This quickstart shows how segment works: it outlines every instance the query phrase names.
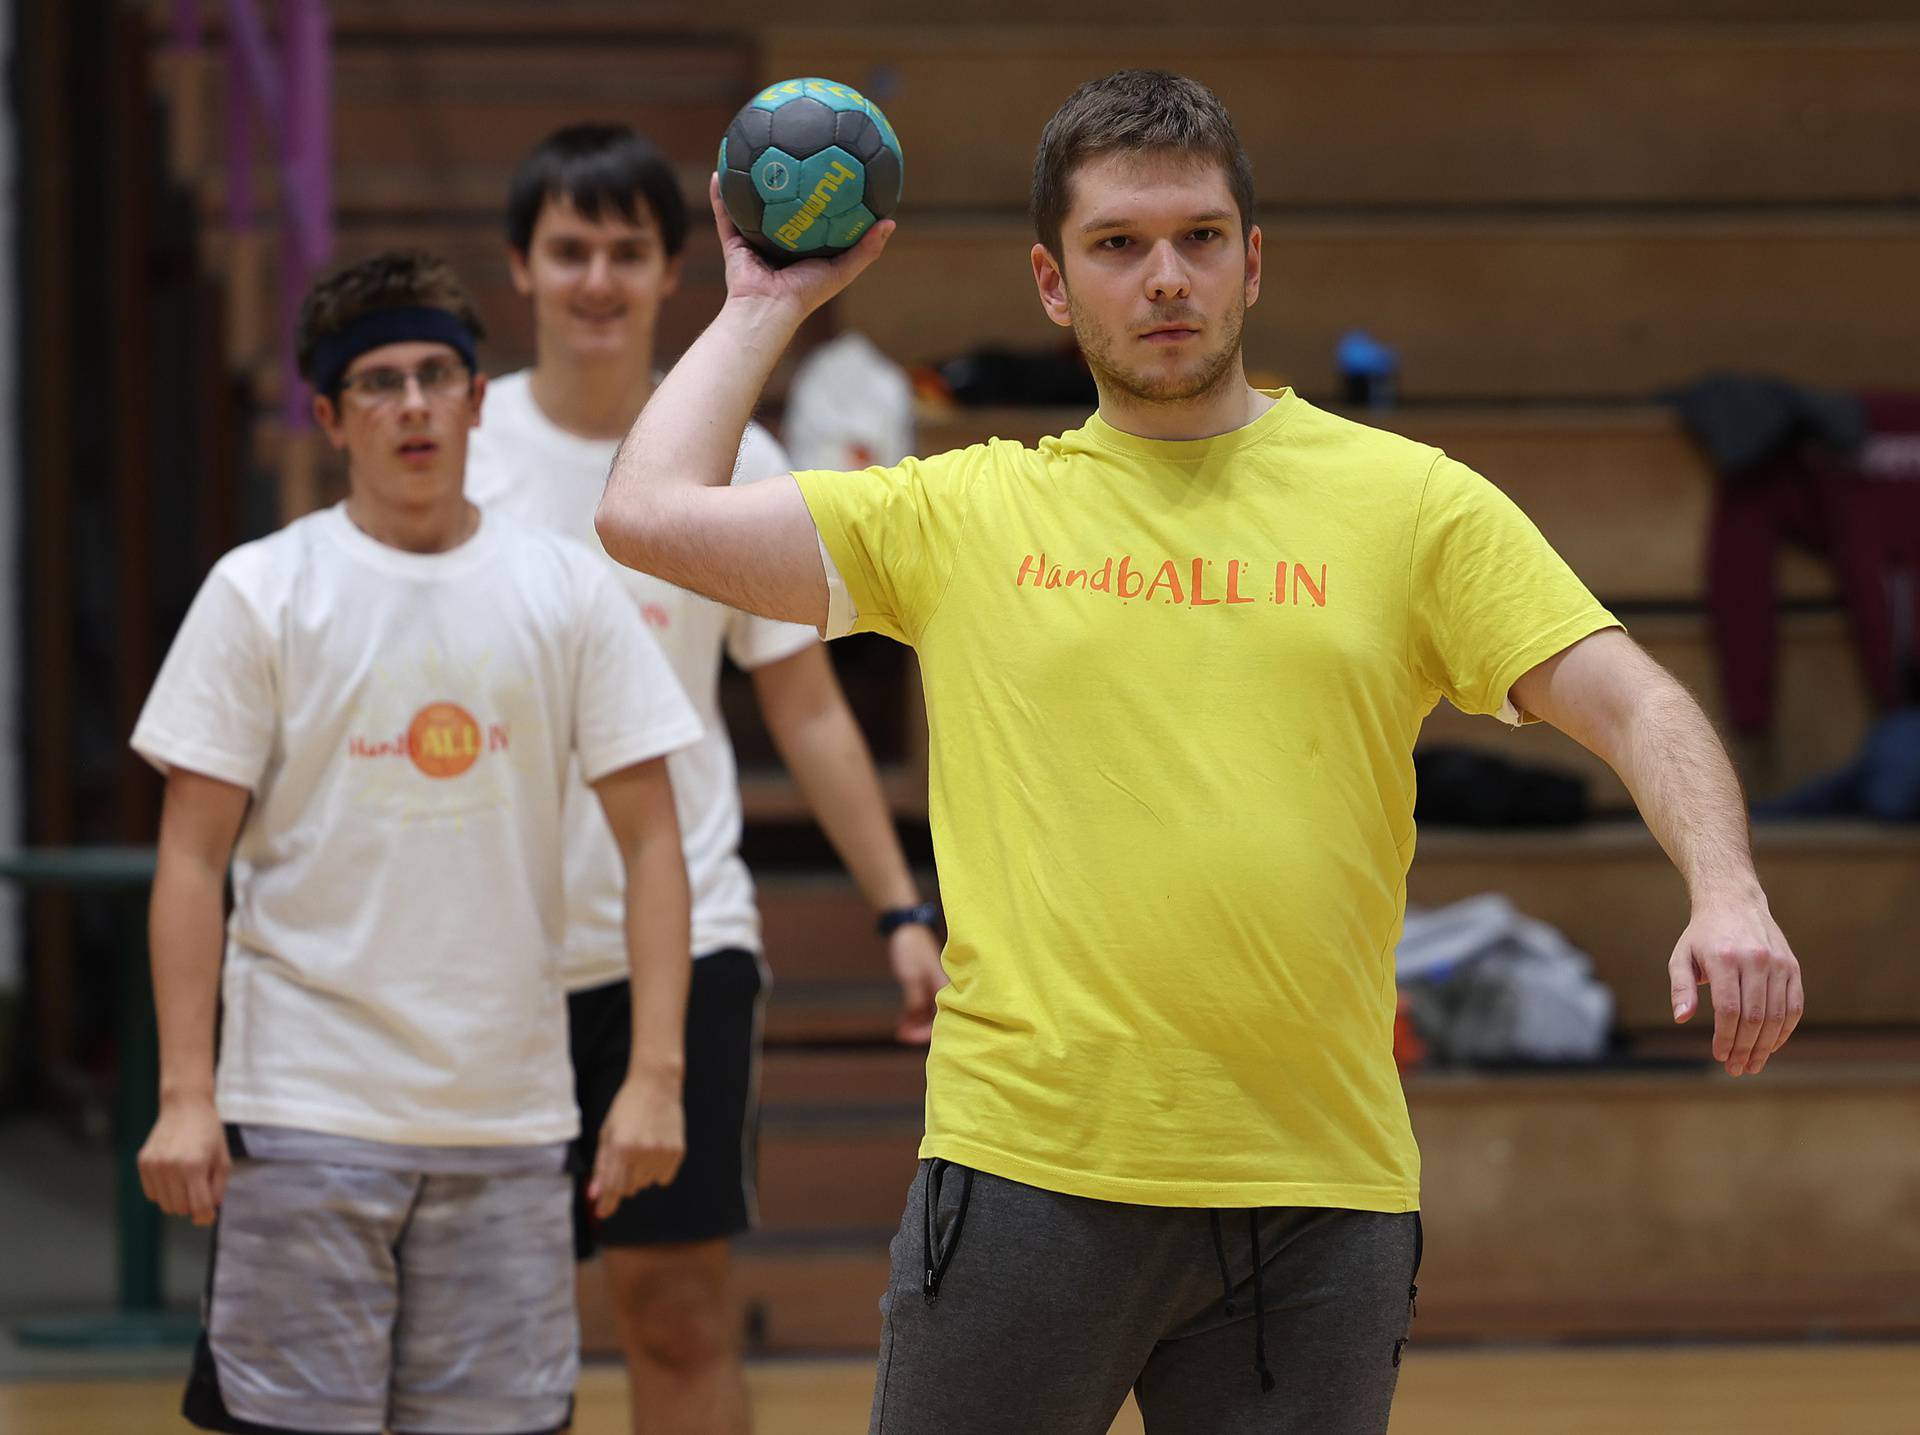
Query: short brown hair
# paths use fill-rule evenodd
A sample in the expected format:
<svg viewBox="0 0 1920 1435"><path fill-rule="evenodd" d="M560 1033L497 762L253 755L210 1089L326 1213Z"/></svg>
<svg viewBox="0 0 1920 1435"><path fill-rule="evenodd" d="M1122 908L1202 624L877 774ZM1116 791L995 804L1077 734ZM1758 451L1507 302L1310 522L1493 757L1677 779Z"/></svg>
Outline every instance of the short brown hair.
<svg viewBox="0 0 1920 1435"><path fill-rule="evenodd" d="M1061 232L1070 201L1072 173L1085 162L1110 153L1168 151L1196 155L1219 164L1225 172L1240 216L1244 236L1252 227L1254 200L1251 165L1225 106L1211 90L1197 81L1162 70L1123 70L1081 85L1057 110L1044 129L1035 158L1031 190L1031 214L1038 240L1058 258Z"/></svg>
<svg viewBox="0 0 1920 1435"><path fill-rule="evenodd" d="M315 284L303 301L295 328L296 357L300 375L312 382L316 347L324 340L339 333L366 314L385 309L434 308L449 312L468 329L476 340L484 336L484 328L470 295L447 262L423 251L387 251L340 269Z"/></svg>

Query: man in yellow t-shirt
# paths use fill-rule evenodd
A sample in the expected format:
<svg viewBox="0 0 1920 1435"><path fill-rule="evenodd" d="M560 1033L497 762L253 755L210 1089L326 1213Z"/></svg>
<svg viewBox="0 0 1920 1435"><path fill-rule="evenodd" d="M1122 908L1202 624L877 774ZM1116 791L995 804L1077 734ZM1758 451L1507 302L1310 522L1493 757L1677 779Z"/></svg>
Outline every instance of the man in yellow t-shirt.
<svg viewBox="0 0 1920 1435"><path fill-rule="evenodd" d="M1643 654L1502 493L1442 453L1246 384L1239 333L1263 277L1249 167L1225 109L1202 85L1135 70L1083 85L1048 123L1035 166L1033 274L1048 317L1073 331L1099 383L1100 411L1082 428L1032 448L1001 442L858 474L802 473L740 489L723 487L740 428L798 322L879 255L890 224L842 259L767 270L715 210L726 251L729 301L628 437L599 512L599 532L614 557L736 606L841 632L877 630L918 650L931 736L931 816L951 934L929 1065L926 1140L894 1256L872 1430L886 1435L1104 1432L1130 1387L1154 1432L1384 1432L1419 1263L1418 1160L1392 1059L1393 957L1414 843L1412 746L1440 696L1469 712L1553 721L1614 765L1690 885L1694 914L1668 965L1677 1021L1692 1016L1700 981L1713 984L1717 1057L1735 1074L1758 1072L1799 1020L1801 977L1753 874L1740 789L1710 726L1679 684Z"/></svg>

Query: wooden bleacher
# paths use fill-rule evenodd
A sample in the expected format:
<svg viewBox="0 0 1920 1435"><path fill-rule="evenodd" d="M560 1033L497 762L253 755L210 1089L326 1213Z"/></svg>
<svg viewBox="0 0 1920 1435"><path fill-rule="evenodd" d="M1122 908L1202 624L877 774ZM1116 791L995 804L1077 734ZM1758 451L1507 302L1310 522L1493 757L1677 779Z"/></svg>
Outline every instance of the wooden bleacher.
<svg viewBox="0 0 1920 1435"><path fill-rule="evenodd" d="M1912 1294L1920 1263L1908 1193L1920 1176L1920 1149L1886 1137L1920 1120L1920 1051L1910 1038L1903 1047L1881 1042L1868 1062L1783 1053L1759 1082L1694 1071L1537 1075L1432 1074L1408 1079L1409 1104L1423 1145L1427 1253L1417 1334L1424 1339L1541 1339L1559 1337L1839 1334L1920 1329ZM912 1099L882 1105L877 1089L913 1096L919 1071L898 1058L850 1072L828 1106L816 1094L832 1087L824 1060L768 1069L768 1113L762 1141L763 1227L742 1244L742 1287L763 1350L870 1349L878 1335L877 1295L886 1286L886 1250L913 1167L920 1117Z"/></svg>
<svg viewBox="0 0 1920 1435"><path fill-rule="evenodd" d="M1655 395L1713 366L1762 367L1818 383L1920 385L1915 197L1920 185L1920 21L1909 0L1703 0L1678 24L1665 0L1301 0L1277 28L1270 3L1216 0L1202 29L1161 25L1165 8L1060 0L1037 22L1031 0L899 0L881 27L861 0L819 0L773 25L748 1L339 0L334 6L341 258L404 242L445 251L478 290L497 372L526 361L532 336L501 257L500 193L513 162L548 129L573 118L623 117L652 132L696 186L726 117L760 79L823 72L865 85L887 106L909 152L903 224L886 260L843 299L836 315L906 360L942 359L984 342L1056 343L1031 294L1021 211L1037 128L1074 82L1127 63L1163 64L1213 82L1237 113L1260 183L1268 279L1248 327L1249 360L1324 398L1337 333L1360 324L1401 349L1408 407L1375 420L1447 449L1511 492L1644 643L1719 713L1700 574L1713 479ZM1919 1329L1920 1214L1915 1146L1888 1136L1920 1125L1919 838L1862 826L1764 829L1758 853L1775 912L1806 964L1812 1026L1760 1081L1733 1082L1705 1068L1706 1026L1672 1032L1662 968L1686 916L1680 883L1646 833L1631 821L1572 833L1423 835L1409 890L1430 904L1497 887L1591 951L1634 1041L1674 1069L1496 1077L1416 1075L1408 1093L1425 1152L1429 1250L1418 1333L1459 1339ZM769 1014L761 1231L741 1245L740 1274L757 1350L871 1349L886 1255L919 1134L920 1056L887 1045L895 1004L862 906L839 874L762 881L776 991ZM1830 576L1815 562L1786 558L1777 735L1746 771L1756 792L1774 793L1847 757L1869 717ZM1464 719L1442 706L1425 735L1582 771L1606 810L1627 801L1612 775L1558 734ZM926 424L922 448L1059 431L1080 415L1018 410L959 413ZM901 818L924 818L923 722L908 690L897 732L876 734ZM690 340L721 298L716 249L696 221L682 293L666 312L666 343ZM751 823L792 823L804 810L777 772L746 775ZM586 1280L591 1347L611 1346L601 1282ZM179 91L218 115L217 75L199 73Z"/></svg>
<svg viewBox="0 0 1920 1435"><path fill-rule="evenodd" d="M1632 1035L1665 1033L1671 1026L1664 965L1687 921L1683 883L1649 834L1638 822L1605 822L1563 831L1464 832L1433 829L1422 834L1409 881L1409 902L1434 907L1492 889L1506 891L1528 912L1559 928L1594 960L1597 975L1614 991L1619 1025ZM1914 935L1920 928L1920 830L1886 830L1868 823L1762 824L1755 832L1756 859L1774 915L1805 965L1811 1010L1820 1028L1911 1028L1920 1034L1920 963L1913 960ZM884 1041L892 1030L893 1000L860 897L834 877L764 879L760 885L770 960L777 977L769 1029L789 1042Z"/></svg>

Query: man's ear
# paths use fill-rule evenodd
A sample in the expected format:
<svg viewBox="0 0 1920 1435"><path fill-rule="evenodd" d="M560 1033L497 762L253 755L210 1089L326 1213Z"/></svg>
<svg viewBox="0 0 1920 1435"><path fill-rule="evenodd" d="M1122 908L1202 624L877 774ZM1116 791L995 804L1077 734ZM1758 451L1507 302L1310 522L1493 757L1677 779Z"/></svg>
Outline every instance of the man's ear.
<svg viewBox="0 0 1920 1435"><path fill-rule="evenodd" d="M526 253L516 246L509 245L507 249L508 262L512 284L517 294L524 299L532 296L532 282Z"/></svg>
<svg viewBox="0 0 1920 1435"><path fill-rule="evenodd" d="M1262 270L1262 232L1257 224L1250 228L1247 239L1245 259L1245 303L1250 307L1256 303L1260 293Z"/></svg>
<svg viewBox="0 0 1920 1435"><path fill-rule="evenodd" d="M1030 251L1030 259L1041 304L1049 319L1058 326L1071 329L1072 319L1063 269L1044 245L1036 242Z"/></svg>
<svg viewBox="0 0 1920 1435"><path fill-rule="evenodd" d="M325 394L316 393L312 400L312 413L316 423L326 435L332 447L343 452L347 445L347 441L342 417L335 401Z"/></svg>

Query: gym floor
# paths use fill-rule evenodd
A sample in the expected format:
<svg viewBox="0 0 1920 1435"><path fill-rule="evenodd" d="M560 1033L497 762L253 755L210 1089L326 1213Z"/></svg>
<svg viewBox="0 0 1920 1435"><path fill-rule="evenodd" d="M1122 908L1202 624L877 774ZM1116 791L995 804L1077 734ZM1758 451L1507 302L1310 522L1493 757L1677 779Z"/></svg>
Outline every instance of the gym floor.
<svg viewBox="0 0 1920 1435"><path fill-rule="evenodd" d="M1844 1431L1848 1435L1911 1435L1920 1422L1920 1344L1828 1342L1721 1345L1409 1349L1396 1407L1394 1435L1759 1435ZM84 1354L23 1349L7 1335L21 1318L108 1306L112 1279L111 1196L105 1153L83 1148L45 1122L0 1122L0 1430L7 1435L155 1435L191 1429L177 1415L185 1351ZM762 1361L749 1369L759 1435L848 1435L864 1428L871 1389L871 1361L837 1359ZM625 1435L624 1374L614 1365L592 1365L582 1377L576 1435ZM169 1287L175 1300L190 1301L198 1280L204 1237L180 1223L169 1223ZM1139 1419L1129 1406L1114 1427L1115 1435L1140 1435Z"/></svg>
<svg viewBox="0 0 1920 1435"><path fill-rule="evenodd" d="M1396 1407L1393 1435L1753 1435L1806 1435L1829 1430L1855 1435L1911 1435L1920 1405L1920 1346L1830 1345L1409 1352ZM177 1417L178 1380L147 1378L0 1383L0 1429L11 1435L155 1435L192 1429ZM759 1435L848 1435L865 1427L872 1368L866 1361L762 1362L750 1370ZM623 1376L618 1367L595 1365L582 1378L575 1435L623 1435L627 1428ZM1140 1423L1130 1405L1113 1428L1115 1435L1140 1435Z"/></svg>

